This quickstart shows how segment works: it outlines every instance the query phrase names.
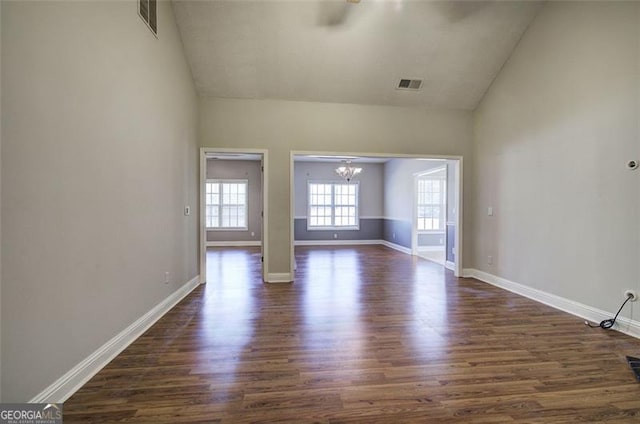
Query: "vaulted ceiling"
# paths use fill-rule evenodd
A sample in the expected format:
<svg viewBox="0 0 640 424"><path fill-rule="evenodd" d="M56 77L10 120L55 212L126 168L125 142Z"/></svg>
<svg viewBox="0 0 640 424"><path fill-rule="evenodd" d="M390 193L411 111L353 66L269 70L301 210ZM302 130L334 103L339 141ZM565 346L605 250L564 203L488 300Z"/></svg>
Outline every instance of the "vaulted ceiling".
<svg viewBox="0 0 640 424"><path fill-rule="evenodd" d="M199 95L228 98L282 99L327 102L426 107L437 109L474 109L538 11L541 3L524 1L458 1L362 0L357 4L339 0L253 0L210 1L173 0L174 10ZM400 78L424 79L419 91L397 90Z"/></svg>

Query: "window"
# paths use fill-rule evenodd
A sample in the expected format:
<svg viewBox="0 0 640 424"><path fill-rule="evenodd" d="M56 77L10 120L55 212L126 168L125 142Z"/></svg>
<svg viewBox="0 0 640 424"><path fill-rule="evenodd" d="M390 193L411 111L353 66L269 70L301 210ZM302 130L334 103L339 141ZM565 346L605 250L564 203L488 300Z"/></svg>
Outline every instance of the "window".
<svg viewBox="0 0 640 424"><path fill-rule="evenodd" d="M247 218L248 192L247 188L248 184L247 180L206 180L206 227L210 229L241 230L247 230Z"/></svg>
<svg viewBox="0 0 640 424"><path fill-rule="evenodd" d="M138 0L138 12L140 16L148 26L151 31L157 36L157 13L156 0Z"/></svg>
<svg viewBox="0 0 640 424"><path fill-rule="evenodd" d="M347 229L359 229L358 210L358 183L318 182L308 182L308 229L330 229L334 228Z"/></svg>
<svg viewBox="0 0 640 424"><path fill-rule="evenodd" d="M418 196L417 205L417 226L419 231L444 231L445 217L445 201L446 193L445 186L446 182L444 177L427 176L418 179L417 196Z"/></svg>

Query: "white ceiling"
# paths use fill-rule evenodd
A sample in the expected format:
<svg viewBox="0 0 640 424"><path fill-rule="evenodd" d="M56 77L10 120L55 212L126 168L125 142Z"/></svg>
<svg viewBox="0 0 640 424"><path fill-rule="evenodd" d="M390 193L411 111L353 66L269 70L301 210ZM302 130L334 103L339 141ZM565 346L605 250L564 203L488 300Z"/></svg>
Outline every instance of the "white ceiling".
<svg viewBox="0 0 640 424"><path fill-rule="evenodd" d="M210 1L174 0L174 9L190 66L200 95L229 98L249 98L428 107L438 109L474 109L508 57L540 6L539 2L517 1L465 1L363 0L357 5L341 0L252 0ZM416 92L395 89L399 78L424 78L423 88Z"/></svg>

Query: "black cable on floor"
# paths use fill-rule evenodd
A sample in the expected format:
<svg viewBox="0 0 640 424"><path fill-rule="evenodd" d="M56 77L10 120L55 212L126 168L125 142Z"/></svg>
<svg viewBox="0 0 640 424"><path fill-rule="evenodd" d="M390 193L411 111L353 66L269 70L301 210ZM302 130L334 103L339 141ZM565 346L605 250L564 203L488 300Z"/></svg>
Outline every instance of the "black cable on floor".
<svg viewBox="0 0 640 424"><path fill-rule="evenodd" d="M622 304L614 317L614 318L601 321L598 325L593 325L587 321L585 321L585 324L592 328L596 328L609 329L613 327L619 314L629 300L633 299L633 295L629 295L626 299Z"/></svg>

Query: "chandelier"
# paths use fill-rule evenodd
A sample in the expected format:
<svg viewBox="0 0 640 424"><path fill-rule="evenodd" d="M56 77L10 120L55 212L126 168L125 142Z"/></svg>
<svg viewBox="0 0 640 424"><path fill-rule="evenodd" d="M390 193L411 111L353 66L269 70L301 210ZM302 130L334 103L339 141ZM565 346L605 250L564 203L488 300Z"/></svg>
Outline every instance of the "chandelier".
<svg viewBox="0 0 640 424"><path fill-rule="evenodd" d="M356 167L351 166L351 160L342 160L343 165L337 168L335 171L337 174L348 182L350 182L353 177L359 174L362 170L362 168Z"/></svg>

